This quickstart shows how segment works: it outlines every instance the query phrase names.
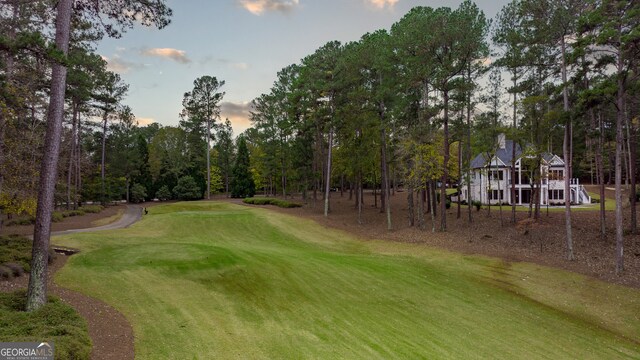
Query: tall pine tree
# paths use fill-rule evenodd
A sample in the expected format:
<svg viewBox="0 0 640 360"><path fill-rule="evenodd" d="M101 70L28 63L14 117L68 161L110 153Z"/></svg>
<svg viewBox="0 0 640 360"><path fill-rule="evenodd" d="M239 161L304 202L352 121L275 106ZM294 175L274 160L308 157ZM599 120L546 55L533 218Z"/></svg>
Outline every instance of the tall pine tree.
<svg viewBox="0 0 640 360"><path fill-rule="evenodd" d="M236 161L232 171L233 178L231 184L231 196L234 198L238 198L253 197L255 194L255 184L250 169L250 162L248 149L244 137L239 137L237 144L238 149Z"/></svg>

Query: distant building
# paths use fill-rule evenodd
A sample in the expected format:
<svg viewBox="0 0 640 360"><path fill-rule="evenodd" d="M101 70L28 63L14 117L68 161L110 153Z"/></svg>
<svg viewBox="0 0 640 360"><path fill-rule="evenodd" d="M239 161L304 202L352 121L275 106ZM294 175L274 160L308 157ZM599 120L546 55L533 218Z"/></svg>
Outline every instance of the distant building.
<svg viewBox="0 0 640 360"><path fill-rule="evenodd" d="M518 205L529 205L532 201L532 169L528 168L526 159L533 159L533 157L524 156L521 148L511 140L507 140L504 134L499 134L496 154L490 160L485 153L477 155L472 161L470 167L471 196L469 197L467 186L463 183L461 197L461 201L479 201L483 204L512 204L511 194L512 150L515 145L515 178L516 188L514 201ZM542 180L541 187L540 205L564 205L565 201L564 174L564 160L555 154L543 153L540 171ZM572 179L569 197L571 204L591 204L591 199L584 187L579 183L579 179Z"/></svg>

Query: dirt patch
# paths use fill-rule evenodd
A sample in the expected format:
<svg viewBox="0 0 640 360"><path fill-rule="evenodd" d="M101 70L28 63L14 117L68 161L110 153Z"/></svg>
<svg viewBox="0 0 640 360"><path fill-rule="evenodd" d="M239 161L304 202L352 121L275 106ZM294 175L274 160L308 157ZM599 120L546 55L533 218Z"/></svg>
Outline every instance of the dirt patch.
<svg viewBox="0 0 640 360"><path fill-rule="evenodd" d="M625 272L621 275L615 275L615 251L614 212L607 212L607 232L604 241L599 234L599 211L576 211L572 213L574 251L576 260L567 261L564 212L543 212L539 222L530 221L527 211L518 211L516 226L510 223L511 207L503 207L501 226L499 208L492 208L490 213L485 209L480 211L472 210L473 223L468 223L468 209L462 206L461 217L457 219L457 207L455 203L447 212L447 232L432 232L431 214L425 214L426 230L409 226L407 198L406 192L397 192L391 199L393 231L386 230L386 215L380 212L380 198L376 199L379 207L374 207L375 199L371 192L365 193L362 220L362 224L358 224L354 198L350 200L347 192L342 195L334 191L331 195L331 211L327 219L323 215L323 201L310 199L303 208L285 209L270 207L271 210L312 219L325 226L344 230L360 237L402 242L420 243L461 253L486 255L510 261L524 261L563 269L594 277L608 282L640 288L640 236L625 234ZM625 229L629 228L629 209L628 204L625 208ZM300 196L286 199L301 202ZM436 217L436 229L439 229L440 220Z"/></svg>

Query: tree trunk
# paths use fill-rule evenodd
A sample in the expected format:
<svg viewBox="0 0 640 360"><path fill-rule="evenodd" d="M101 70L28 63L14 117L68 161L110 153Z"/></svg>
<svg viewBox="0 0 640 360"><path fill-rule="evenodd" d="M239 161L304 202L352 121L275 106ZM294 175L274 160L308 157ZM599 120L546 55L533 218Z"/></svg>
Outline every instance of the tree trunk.
<svg viewBox="0 0 640 360"><path fill-rule="evenodd" d="M512 141L512 149L511 180L511 221L514 225L516 222L516 157L516 140L515 137ZM514 89L513 102L513 127L514 133L517 128L517 94L515 91L517 84L517 69L513 69L513 85Z"/></svg>
<svg viewBox="0 0 640 360"><path fill-rule="evenodd" d="M390 189L388 169L386 155L386 132L384 126L383 117L383 113L381 113L381 153L382 175L383 183L381 187L384 189L380 192L384 194L382 203L386 212L387 222L387 230L392 230L391 212L390 199ZM383 107L384 105L380 106Z"/></svg>
<svg viewBox="0 0 640 360"><path fill-rule="evenodd" d="M61 64L55 63L52 67L50 100L47 119L47 128L45 137L44 156L41 163L40 177L32 253L31 270L29 281L26 308L28 312L41 308L46 302L47 288L47 267L48 263L51 219L54 203L54 197L63 120L67 68ZM73 0L60 0L57 5L55 44L57 49L66 55L68 51L72 6Z"/></svg>
<svg viewBox="0 0 640 360"><path fill-rule="evenodd" d="M102 190L101 199L102 206L106 205L106 174L105 170L106 162L106 144L107 124L108 114L105 110L103 117L103 121L102 128L103 126L102 141L101 164L101 192Z"/></svg>
<svg viewBox="0 0 640 360"><path fill-rule="evenodd" d="M424 213L425 211L424 206L425 202L421 200L427 191L424 189L420 189L419 193L420 195L420 199L418 199L418 215L417 213L418 221L418 225L421 231L426 229L426 225L424 217Z"/></svg>
<svg viewBox="0 0 640 360"><path fill-rule="evenodd" d="M617 106L616 129L615 173L615 194L616 206L615 210L616 238L616 273L619 274L624 270L624 248L623 225L622 198L622 145L623 141L624 109L624 97L625 93L624 80L622 76L623 68L623 63L622 54L618 54L618 61L617 68L618 72L617 91Z"/></svg>
<svg viewBox="0 0 640 360"><path fill-rule="evenodd" d="M497 185L498 195L499 201L498 199L499 205L499 214L500 224L502 228L504 226L503 217L503 212L502 205L504 196L500 185L501 183L501 181L498 175L498 181ZM505 174L506 176L506 172L505 170Z"/></svg>
<svg viewBox="0 0 640 360"><path fill-rule="evenodd" d="M330 202L329 203L330 189L331 166L332 160L332 153L333 135L333 131L330 127L329 131L328 148L327 160L326 181L325 188L324 211L324 216L327 217L329 212L329 208Z"/></svg>
<svg viewBox="0 0 640 360"><path fill-rule="evenodd" d="M471 156L472 158L471 149L471 92L467 96L467 109L466 120L467 126L466 133L467 137L466 146L466 164L465 169L466 173L465 180L467 184L467 192L468 214L468 219L469 223L473 223L472 210L472 200L471 195L472 191L471 186ZM468 75L469 81L471 78L471 69L469 63L468 71Z"/></svg>
<svg viewBox="0 0 640 360"><path fill-rule="evenodd" d="M206 122L207 126L206 143L206 155L207 177L207 187L206 196L207 200L210 200L211 188L211 174L210 155L210 151L211 129L211 125L210 123L211 119L207 118Z"/></svg>
<svg viewBox="0 0 640 360"><path fill-rule="evenodd" d="M76 153L76 162L75 166L76 170L75 178L74 197L76 201L76 208L80 207L80 199L78 195L81 191L82 187L82 177L81 179L82 174L81 172L82 168L81 164L82 158L82 148L81 144L82 138L81 139L82 131L82 124L80 116L77 120L77 129L76 138L77 142Z"/></svg>
<svg viewBox="0 0 640 360"><path fill-rule="evenodd" d="M572 143L571 118L569 115L569 101L567 83L566 45L563 37L561 42L562 58L562 70L563 92L564 111L567 118L565 126L563 149L565 165L564 169L565 175L564 190L565 188L565 223L567 252L567 259L571 261L575 259L573 248L571 213L571 169L571 151Z"/></svg>
<svg viewBox="0 0 640 360"><path fill-rule="evenodd" d="M431 193L429 185L429 181L427 181L426 184L422 184L425 188L426 186L427 191L423 191L421 194L420 200L423 204L423 208L424 206L425 201L427 206L426 212L430 214L432 210Z"/></svg>
<svg viewBox="0 0 640 360"><path fill-rule="evenodd" d="M448 179L448 166L450 154L449 153L449 130L448 126L449 106L449 95L448 90L445 89L443 93L444 101L444 118L443 163L443 172L440 197L441 202L440 207L440 225L441 231L446 231L447 226L446 221L446 186Z"/></svg>
<svg viewBox="0 0 640 360"><path fill-rule="evenodd" d="M629 166L630 190L631 216L631 233L635 235L637 231L636 190L636 167L637 151L636 132L633 123L628 120L630 116L627 116L627 128L629 147Z"/></svg>
<svg viewBox="0 0 640 360"><path fill-rule="evenodd" d="M357 193L356 195L358 204L358 224L362 224L362 217L363 197L363 187L362 174L359 174L358 178Z"/></svg>
<svg viewBox="0 0 640 360"><path fill-rule="evenodd" d="M461 145L460 147L461 142L459 142L458 151L458 166L459 172L457 184L457 190L458 196L457 194L458 199L457 204L457 214L456 218L460 220L461 214L461 205L460 201L461 193L461 178L462 164L462 160Z"/></svg>
<svg viewBox="0 0 640 360"><path fill-rule="evenodd" d="M69 159L67 173L67 202L66 206L67 210L71 210L71 194L73 171L75 161L74 160L76 144L76 126L78 115L78 107L75 100L72 105L72 109L73 113L72 118L72 127L70 137L70 142Z"/></svg>
<svg viewBox="0 0 640 360"><path fill-rule="evenodd" d="M433 201L431 214L430 212L432 223L432 233L436 232L436 203L436 191L435 186L436 188L436 182L434 181L430 181L432 182L429 182L430 191L432 192L432 201Z"/></svg>
<svg viewBox="0 0 640 360"><path fill-rule="evenodd" d="M599 179L600 210L600 228L601 238L604 242L606 235L606 215L605 204L606 200L605 195L605 184L604 165L602 156L604 144L604 129L602 124L602 120L600 118L599 130L600 134L599 139L598 149L596 157L597 165L600 178Z"/></svg>
<svg viewBox="0 0 640 360"><path fill-rule="evenodd" d="M408 214L410 227L413 227L415 224L415 217L414 200L414 196L413 192L414 192L413 184L410 182L409 184L407 196Z"/></svg>

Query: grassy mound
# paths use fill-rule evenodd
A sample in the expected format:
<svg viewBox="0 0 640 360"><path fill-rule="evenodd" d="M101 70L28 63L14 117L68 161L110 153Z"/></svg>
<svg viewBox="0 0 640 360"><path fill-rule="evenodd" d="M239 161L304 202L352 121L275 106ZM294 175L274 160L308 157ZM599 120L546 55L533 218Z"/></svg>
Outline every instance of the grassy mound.
<svg viewBox="0 0 640 360"><path fill-rule="evenodd" d="M50 297L48 303L39 310L31 312L25 312L27 294L23 291L12 293L0 293L0 342L38 342L42 341L53 342L55 346L55 359L89 359L91 350L91 342L85 320L76 313L74 309L54 297Z"/></svg>
<svg viewBox="0 0 640 360"><path fill-rule="evenodd" d="M246 198L242 201L247 204L258 205L272 205L277 206L283 208L293 208L302 207L302 204L287 201L273 198L257 198Z"/></svg>

